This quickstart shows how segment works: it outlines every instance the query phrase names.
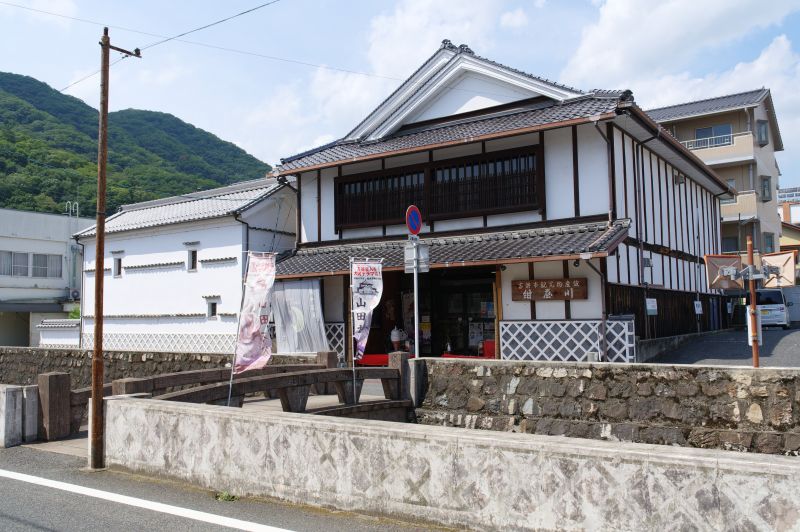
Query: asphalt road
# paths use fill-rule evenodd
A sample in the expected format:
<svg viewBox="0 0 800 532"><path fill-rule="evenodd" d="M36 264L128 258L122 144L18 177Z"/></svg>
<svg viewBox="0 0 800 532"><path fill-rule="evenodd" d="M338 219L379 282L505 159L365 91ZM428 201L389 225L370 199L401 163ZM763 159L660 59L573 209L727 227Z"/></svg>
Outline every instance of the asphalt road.
<svg viewBox="0 0 800 532"><path fill-rule="evenodd" d="M747 344L746 331L726 331L721 333L702 337L681 346L676 351L659 356L654 362L664 363L745 366L752 366L752 350ZM765 328L762 334L763 344L760 348L760 367L800 367L800 324L796 323L788 331L777 328Z"/></svg>
<svg viewBox="0 0 800 532"><path fill-rule="evenodd" d="M0 449L0 531L109 531L126 530L213 531L237 528L236 523L224 522L228 527L215 524L227 518L273 527L276 532L281 530L306 531L404 531L425 529L418 525L342 512L336 512L263 500L244 499L231 502L216 501L213 493L181 483L110 471L90 472L84 469L85 459L22 447ZM143 501L142 507L119 502L117 494ZM152 509L151 502L177 507L177 511ZM205 521L184 517L194 511L207 513ZM85 488L110 492L111 496L71 492L76 491L92 491ZM33 477L17 480L20 472ZM56 487L41 484L55 484L51 481L67 483Z"/></svg>

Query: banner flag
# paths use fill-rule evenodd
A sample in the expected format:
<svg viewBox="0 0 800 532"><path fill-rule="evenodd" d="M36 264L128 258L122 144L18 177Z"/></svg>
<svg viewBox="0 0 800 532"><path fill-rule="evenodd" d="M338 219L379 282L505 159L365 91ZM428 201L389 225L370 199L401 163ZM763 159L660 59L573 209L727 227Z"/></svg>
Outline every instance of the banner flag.
<svg viewBox="0 0 800 532"><path fill-rule="evenodd" d="M381 299L383 288L381 259L351 259L351 278L353 338L356 348L355 359L359 360L363 357L370 329L372 313L379 303Z"/></svg>
<svg viewBox="0 0 800 532"><path fill-rule="evenodd" d="M797 250L791 250L791 251L766 254L761 255L762 267L769 266L776 268L777 272L768 275L763 284L764 288L778 288L795 286L796 274L795 265L797 261Z"/></svg>
<svg viewBox="0 0 800 532"><path fill-rule="evenodd" d="M268 329L271 306L270 297L275 278L275 253L266 253L248 252L247 268L243 290L242 302L239 317L237 340L235 349L233 373L237 374L248 370L264 368L271 357L271 340Z"/></svg>

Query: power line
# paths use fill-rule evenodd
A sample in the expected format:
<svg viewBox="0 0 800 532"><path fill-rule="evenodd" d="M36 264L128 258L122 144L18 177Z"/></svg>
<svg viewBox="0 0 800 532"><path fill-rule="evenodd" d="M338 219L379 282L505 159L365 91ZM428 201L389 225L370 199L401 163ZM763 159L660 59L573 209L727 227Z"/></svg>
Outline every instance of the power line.
<svg viewBox="0 0 800 532"><path fill-rule="evenodd" d="M246 14L250 13L262 8L276 3L281 0L272 0L270 1L249 9L228 17L194 29L185 32L162 40L143 47L142 50L151 48L159 45L179 38L195 32L200 31L225 22Z"/></svg>
<svg viewBox="0 0 800 532"><path fill-rule="evenodd" d="M15 7L35 12L91 24L103 25L106 27L113 27L127 31L158 37L162 37L162 39L147 45L141 48L143 50L151 48L193 33L215 26L276 3L281 0L272 0L249 9L210 23L184 32L170 37L150 33L137 30L99 23L100 22L65 15L20 5L8 2L0 1L0 4L11 7ZM79 83L91 78L100 73L99 70L95 72L71 83L59 91L62 92ZM114 62L109 66L116 64L127 56L126 55Z"/></svg>

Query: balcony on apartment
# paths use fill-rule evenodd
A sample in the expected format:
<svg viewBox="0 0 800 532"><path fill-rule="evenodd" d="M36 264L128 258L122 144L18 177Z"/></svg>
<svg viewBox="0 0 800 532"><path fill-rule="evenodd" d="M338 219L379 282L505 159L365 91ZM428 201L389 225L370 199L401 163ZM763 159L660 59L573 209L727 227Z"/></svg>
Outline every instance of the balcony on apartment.
<svg viewBox="0 0 800 532"><path fill-rule="evenodd" d="M754 159L755 154L753 133L749 131L733 133L681 141L684 146L691 150L707 164L711 166L718 165L735 164Z"/></svg>

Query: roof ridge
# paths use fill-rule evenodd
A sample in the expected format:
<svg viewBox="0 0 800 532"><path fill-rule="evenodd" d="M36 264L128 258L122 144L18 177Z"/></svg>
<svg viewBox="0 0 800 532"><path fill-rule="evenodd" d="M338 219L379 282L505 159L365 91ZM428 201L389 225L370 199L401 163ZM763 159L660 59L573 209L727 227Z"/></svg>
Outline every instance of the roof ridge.
<svg viewBox="0 0 800 532"><path fill-rule="evenodd" d="M277 182L276 178L267 177L235 183L221 187L172 196L130 204L122 205L119 212L128 212L174 204L185 203L195 201L199 201L244 191L257 189L275 185Z"/></svg>
<svg viewBox="0 0 800 532"><path fill-rule="evenodd" d="M769 92L769 89L762 87L762 88L716 96L697 100L693 100L685 102L654 108L647 109L646 112L659 111L683 106L692 104L701 103L722 99L737 96L759 92Z"/></svg>

